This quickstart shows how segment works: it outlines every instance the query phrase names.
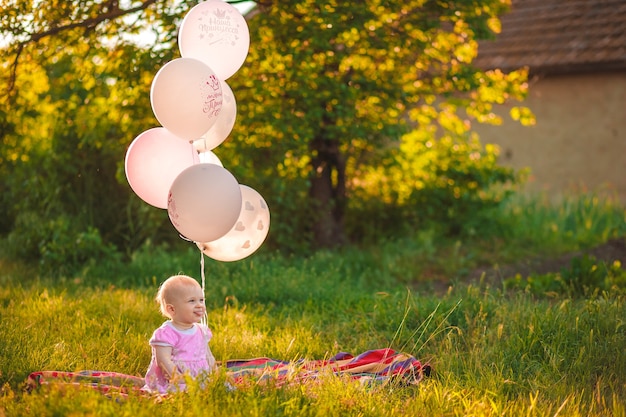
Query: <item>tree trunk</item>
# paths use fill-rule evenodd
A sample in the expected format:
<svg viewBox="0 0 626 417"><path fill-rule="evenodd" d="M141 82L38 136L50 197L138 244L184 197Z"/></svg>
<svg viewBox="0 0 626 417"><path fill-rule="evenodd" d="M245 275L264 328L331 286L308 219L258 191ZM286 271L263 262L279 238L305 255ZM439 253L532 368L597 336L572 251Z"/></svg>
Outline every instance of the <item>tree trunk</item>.
<svg viewBox="0 0 626 417"><path fill-rule="evenodd" d="M345 161L339 149L339 142L332 140L328 140L318 137L311 142L312 157L312 172L309 193L314 209L314 214L312 228L315 242L318 247L330 247L342 245L347 242L343 221L346 203L345 184Z"/></svg>

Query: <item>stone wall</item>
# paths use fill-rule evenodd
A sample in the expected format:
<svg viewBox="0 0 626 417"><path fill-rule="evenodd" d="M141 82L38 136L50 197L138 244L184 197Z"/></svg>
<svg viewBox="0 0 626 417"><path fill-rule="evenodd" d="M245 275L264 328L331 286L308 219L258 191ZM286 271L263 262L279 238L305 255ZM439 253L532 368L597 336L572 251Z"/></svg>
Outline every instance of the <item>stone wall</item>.
<svg viewBox="0 0 626 417"><path fill-rule="evenodd" d="M529 95L524 104L535 113L537 124L526 128L505 115L513 104L499 107L496 112L504 115L505 123L496 127L474 124L474 130L478 132L483 143L495 143L501 148L500 163L517 168L530 168L531 174L527 188L529 192L544 191L553 196L558 196L573 191L609 192L618 195L622 202L626 203L626 71L605 73L551 76L530 80Z"/></svg>

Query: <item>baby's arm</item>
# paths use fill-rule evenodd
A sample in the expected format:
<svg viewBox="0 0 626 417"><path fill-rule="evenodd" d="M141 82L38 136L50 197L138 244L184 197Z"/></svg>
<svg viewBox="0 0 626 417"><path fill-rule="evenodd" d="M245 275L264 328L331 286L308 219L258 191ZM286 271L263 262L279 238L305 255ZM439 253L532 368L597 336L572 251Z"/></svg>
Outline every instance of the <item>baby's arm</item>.
<svg viewBox="0 0 626 417"><path fill-rule="evenodd" d="M177 373L177 368L172 359L172 346L166 346L154 345L155 352L156 362L168 380L171 380L173 376Z"/></svg>

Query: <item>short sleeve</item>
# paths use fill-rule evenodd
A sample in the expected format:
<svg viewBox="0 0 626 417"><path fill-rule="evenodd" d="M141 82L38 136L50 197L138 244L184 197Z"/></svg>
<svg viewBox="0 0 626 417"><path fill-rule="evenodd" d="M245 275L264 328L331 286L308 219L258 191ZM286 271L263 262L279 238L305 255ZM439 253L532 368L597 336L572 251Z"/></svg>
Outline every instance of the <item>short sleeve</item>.
<svg viewBox="0 0 626 417"><path fill-rule="evenodd" d="M149 341L150 346L176 346L180 336L174 329L165 322L162 326L155 330L152 336Z"/></svg>

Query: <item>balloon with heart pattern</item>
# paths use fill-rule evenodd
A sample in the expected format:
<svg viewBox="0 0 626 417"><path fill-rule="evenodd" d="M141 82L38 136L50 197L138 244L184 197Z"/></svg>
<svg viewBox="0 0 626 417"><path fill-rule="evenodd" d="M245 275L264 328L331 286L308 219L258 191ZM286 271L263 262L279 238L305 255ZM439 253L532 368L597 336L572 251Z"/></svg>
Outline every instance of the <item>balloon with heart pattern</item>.
<svg viewBox="0 0 626 417"><path fill-rule="evenodd" d="M254 253L261 245L265 239L269 231L270 221L270 213L267 204L261 195L255 190L248 186L240 184L242 199L242 205L239 217L230 231L220 238L216 240L207 242L196 242L197 246L204 254L213 259L220 261L235 261L240 260Z"/></svg>

